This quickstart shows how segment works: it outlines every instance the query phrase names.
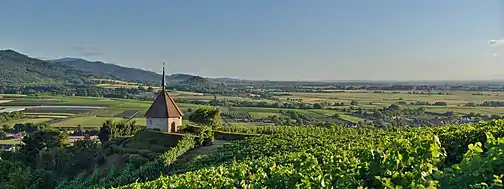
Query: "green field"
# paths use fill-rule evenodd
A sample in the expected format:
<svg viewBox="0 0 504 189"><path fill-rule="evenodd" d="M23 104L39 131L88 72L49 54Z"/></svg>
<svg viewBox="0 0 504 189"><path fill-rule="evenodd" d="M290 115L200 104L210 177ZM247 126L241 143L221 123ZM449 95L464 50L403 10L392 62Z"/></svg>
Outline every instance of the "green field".
<svg viewBox="0 0 504 189"><path fill-rule="evenodd" d="M72 118L64 120L60 122L53 124L51 124L55 127L77 127L80 125L86 127L100 127L104 121L105 122L107 120L111 120L118 121L122 120L121 118L107 117L75 117L77 118Z"/></svg>
<svg viewBox="0 0 504 189"><path fill-rule="evenodd" d="M19 107L20 108L27 108L26 115L28 118L21 120L16 120L4 123L2 124L12 125L19 123L25 123L29 122L36 123L43 123L45 122L56 127L76 127L80 125L84 127L100 127L104 121L111 119L118 121L123 119L124 116L133 116L133 120L135 120L137 124L145 124L144 114L150 106L152 102L148 101L144 101L123 99L112 99L88 97L76 97L48 96L50 97L38 98L33 98L29 97L4 100L0 107L7 108ZM84 110L72 108L31 108L39 105L46 106L90 106L105 107L101 109L84 109ZM190 108L197 108L199 105L179 103L179 107L184 111L186 111Z"/></svg>
<svg viewBox="0 0 504 189"><path fill-rule="evenodd" d="M432 103L437 102L445 102L449 105L445 107L431 106L420 106L412 105L404 106L413 108L424 107L428 111L443 113L447 111L451 111L458 113L466 114L471 112L485 114L497 114L504 115L504 108L478 107L464 107L463 105L470 102L478 104L482 103L485 101L504 101L504 93L501 92L487 93L491 96L475 95L471 95L477 92L458 91L450 92L451 95L439 95L417 94L408 94L408 91L399 91L400 93L395 94L388 91L390 93L374 93L370 91L357 93L356 91L348 91L344 93L316 93L298 92L288 93L280 92L277 94L288 94L292 96L281 96L280 100L288 102L287 98L294 99L302 99L302 102L311 103L315 103L326 102L330 103L343 102L347 106L343 106L340 108L346 108L350 107L350 103L353 99L358 102L358 107L365 108L382 108L398 102L399 101L404 101L408 103L412 102L421 101Z"/></svg>
<svg viewBox="0 0 504 189"><path fill-rule="evenodd" d="M145 122L144 114L152 102L126 99L114 99L91 97L69 97L59 96L33 97L23 96L25 97L8 98L0 99L4 102L0 106L5 108L14 107L22 107L27 108L27 119L8 123L9 124L32 122L38 123L47 122L57 127L76 127L77 125L98 127L106 120L111 119L118 120L122 118L131 118L139 123L144 124ZM281 96L279 103L292 102L286 99L302 99L302 102L309 103L319 103L326 102L331 104L337 102L343 102L346 106L337 106L334 108L349 108L352 100L358 101L358 107L366 109L368 112L374 109L386 107L399 101L411 102L420 101L424 101L432 103L439 101L447 102L449 106L420 106L412 105L402 106L405 108L417 108L422 107L431 112L444 113L448 111L452 111L457 115L464 115L472 112L487 115L495 114L504 115L504 108L478 107L465 107L460 105L470 102L479 103L491 100L497 101L504 100L504 95L497 95L497 93L493 93L489 96L483 96L471 95L471 92L454 92L450 95L407 94L407 90L397 94L391 93L378 93L349 91L345 93L307 93L303 92L291 93L286 93L292 96ZM323 109L311 109L307 110L297 109L291 109L308 115L318 119L326 119L335 114L339 114L341 119L356 123L364 119L353 116L339 110ZM235 112L247 112L253 119L260 119L275 115L280 115L281 108L241 107L226 107L224 111ZM180 91L174 91L172 95L176 98L182 98L194 100L208 100L213 99L213 95L201 95L195 93ZM53 109L31 108L31 107L40 105L47 106L94 106L103 107L103 109L81 109L57 108ZM179 107L186 113L189 109L195 109L201 105L182 103L178 103ZM231 97L217 96L218 99L239 100L252 100L252 99L241 97Z"/></svg>
<svg viewBox="0 0 504 189"><path fill-rule="evenodd" d="M0 140L0 145L9 144L13 145L14 144L21 144L22 142L21 141L7 140Z"/></svg>
<svg viewBox="0 0 504 189"><path fill-rule="evenodd" d="M16 120L11 121L3 123L2 124L2 125L6 125L13 126L18 123L41 123L52 120L52 118L26 118L28 119Z"/></svg>

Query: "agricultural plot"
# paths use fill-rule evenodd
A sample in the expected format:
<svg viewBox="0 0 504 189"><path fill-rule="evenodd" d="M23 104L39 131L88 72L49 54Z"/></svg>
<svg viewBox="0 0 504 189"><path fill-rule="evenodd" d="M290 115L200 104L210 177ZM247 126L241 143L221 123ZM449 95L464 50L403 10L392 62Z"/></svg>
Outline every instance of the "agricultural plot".
<svg viewBox="0 0 504 189"><path fill-rule="evenodd" d="M445 102L449 105L445 107L439 106L425 106L409 105L403 107L405 108L415 108L424 107L428 111L443 113L447 111L452 111L459 114L466 114L471 112L484 114L485 115L495 114L504 115L504 109L497 108L477 107L464 107L463 105L469 102L472 102L478 104L487 101L504 101L504 93L488 93L491 95L471 95L476 92L459 91L451 92L451 95L440 95L418 94L408 94L409 91L390 91L387 93L378 93L359 91L348 91L345 93L307 93L304 92L288 93L292 96L281 96L280 100L295 99L302 99L302 102L311 103L321 102L338 103L343 102L346 106L340 106L340 108L348 108L352 100L356 100L358 103L358 107L369 109L376 109L386 107L399 101L403 101L408 103L420 101L432 103L437 102ZM315 98L319 101L314 101Z"/></svg>
<svg viewBox="0 0 504 189"><path fill-rule="evenodd" d="M139 111L135 110L126 110L114 116L115 117L124 118L128 119L136 115Z"/></svg>
<svg viewBox="0 0 504 189"><path fill-rule="evenodd" d="M144 118L146 113L146 110L142 111L137 111L139 112L132 117L134 118Z"/></svg>
<svg viewBox="0 0 504 189"><path fill-rule="evenodd" d="M146 123L146 118L133 118L129 120L131 121L135 121L137 125L145 125Z"/></svg>
<svg viewBox="0 0 504 189"><path fill-rule="evenodd" d="M484 115L492 115L490 114L504 115L504 107L464 107L452 106L448 106L446 107L425 107L425 110L430 112L443 113L448 112L446 111L451 111L455 113L466 114L468 114L472 112L476 113L480 113Z"/></svg>
<svg viewBox="0 0 504 189"><path fill-rule="evenodd" d="M21 141L9 140L0 140L0 145L9 145L22 144L22 143Z"/></svg>
<svg viewBox="0 0 504 189"><path fill-rule="evenodd" d="M250 119L252 118L250 114L248 112L236 111L225 111L227 112L222 112L221 115L224 116L234 119Z"/></svg>
<svg viewBox="0 0 504 189"><path fill-rule="evenodd" d="M40 123L44 123L49 121L53 119L51 118L25 118L27 119L15 120L9 121L2 124L2 125L6 125L13 126L16 124L21 123L19 124L28 123L36 123L34 124Z"/></svg>
<svg viewBox="0 0 504 189"><path fill-rule="evenodd" d="M264 112L249 112L250 116L255 119L257 119L266 118L271 116L278 115L278 113Z"/></svg>
<svg viewBox="0 0 504 189"><path fill-rule="evenodd" d="M229 111L234 111L251 112L256 112L273 113L278 113L280 109L281 110L283 109L275 108L269 108L251 107L229 107Z"/></svg>
<svg viewBox="0 0 504 189"><path fill-rule="evenodd" d="M77 127L80 125L86 127L101 127L102 124L107 120L119 121L124 119L119 118L109 117L93 117L89 116L91 117L79 117L62 120L62 121L52 124L55 127Z"/></svg>
<svg viewBox="0 0 504 189"><path fill-rule="evenodd" d="M341 112L336 110L329 110L325 109L323 110L317 109L313 109L315 110L306 110L309 111L326 115L327 116L331 116L335 114L339 114L339 115L341 119L355 123L359 122L365 120L359 117L354 116L345 114L345 112Z"/></svg>
<svg viewBox="0 0 504 189"><path fill-rule="evenodd" d="M123 112L123 110L118 110L104 109L100 109L98 110L97 110L90 112L89 113L90 116L105 117L112 117Z"/></svg>
<svg viewBox="0 0 504 189"><path fill-rule="evenodd" d="M75 114L79 114L93 111L95 109L87 108L70 108L58 107L48 108L37 107L33 108L27 108L25 111L25 112L30 113L62 113Z"/></svg>
<svg viewBox="0 0 504 189"><path fill-rule="evenodd" d="M43 112L25 112L24 114L28 116L35 115L42 116L40 115L56 116L71 116L76 114L70 113L59 113Z"/></svg>
<svg viewBox="0 0 504 189"><path fill-rule="evenodd" d="M319 99L322 101L327 101L334 102L343 101L349 102L353 100L360 101L359 105L369 104L369 102L376 103L394 103L400 100L408 102L413 101L423 101L430 102L443 101L449 104L454 105L463 104L469 102L482 102L488 100L504 100L504 95L497 95L497 94L490 96L480 96L474 95L470 92L452 92L451 91L452 95L439 95L417 94L408 94L408 91L404 91L399 93L374 93L370 92L366 93L349 92L343 93L305 93L301 92L295 93L287 93L293 96L284 96L280 99L285 100L288 98L298 98L302 99L307 102L313 102L313 99Z"/></svg>

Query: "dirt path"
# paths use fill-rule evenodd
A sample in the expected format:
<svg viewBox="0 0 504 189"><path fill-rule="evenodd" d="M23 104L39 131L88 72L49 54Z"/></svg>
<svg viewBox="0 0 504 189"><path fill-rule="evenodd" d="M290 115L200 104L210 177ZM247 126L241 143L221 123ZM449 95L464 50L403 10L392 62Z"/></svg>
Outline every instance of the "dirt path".
<svg viewBox="0 0 504 189"><path fill-rule="evenodd" d="M191 160L195 157L199 155L202 155L210 153L217 150L217 148L218 148L229 142L230 141L220 140L215 140L212 146L205 146L198 148L192 150L186 153L179 158L180 161L183 162L183 160Z"/></svg>
<svg viewBox="0 0 504 189"><path fill-rule="evenodd" d="M231 141L219 140L215 140L212 146L203 146L199 148L196 148L192 150L187 152L178 158L176 162L173 164L172 169L173 170L169 172L175 173L178 168L188 167L186 166L190 164L198 157L198 156L208 154L215 151L220 147L221 147L225 144L230 142Z"/></svg>

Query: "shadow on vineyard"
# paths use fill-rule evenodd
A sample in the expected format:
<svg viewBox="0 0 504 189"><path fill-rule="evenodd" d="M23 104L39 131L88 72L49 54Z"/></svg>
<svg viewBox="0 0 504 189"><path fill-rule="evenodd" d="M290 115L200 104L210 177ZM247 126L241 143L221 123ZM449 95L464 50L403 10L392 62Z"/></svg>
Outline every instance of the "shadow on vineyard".
<svg viewBox="0 0 504 189"><path fill-rule="evenodd" d="M504 121L494 121L468 125L456 125L444 127L398 129L374 129L333 127L329 128L315 127L262 127L253 131L257 133L270 133L261 137L232 142L217 150L196 160L193 164L170 176L163 176L156 180L142 183L135 183L119 188L205 188L209 182L216 188L254 188L258 187L279 188L356 188L360 187L377 188L403 187L408 188L501 188L504 171L504 137Z"/></svg>
<svg viewBox="0 0 504 189"><path fill-rule="evenodd" d="M256 136L232 141L215 140L213 146L201 145L197 136L185 134L168 134L151 130L141 130L131 137L117 136L99 146L90 141L77 142L75 146L63 148L52 146L35 160L35 165L23 163L24 154L37 153L23 148L19 153L3 152L1 158L0 176L4 180L17 176L23 182L0 182L0 188L57 188L61 189L100 188L205 188L211 186L217 188L411 188L503 188L502 179L504 175L504 120L438 127L377 129L373 128L352 128L337 126L324 127L302 126L274 126L222 127L216 136ZM51 130L42 132L45 137L61 137ZM203 129L193 125L191 129Z"/></svg>

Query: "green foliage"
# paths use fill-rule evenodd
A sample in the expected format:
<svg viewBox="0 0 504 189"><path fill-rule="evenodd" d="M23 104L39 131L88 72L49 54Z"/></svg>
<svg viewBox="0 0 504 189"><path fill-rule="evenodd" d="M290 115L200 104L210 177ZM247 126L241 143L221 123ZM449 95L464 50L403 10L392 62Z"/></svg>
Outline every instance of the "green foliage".
<svg viewBox="0 0 504 189"><path fill-rule="evenodd" d="M32 133L36 131L43 130L49 128L49 125L45 124L27 123L16 123L13 128L9 129L8 132L17 133L21 132Z"/></svg>
<svg viewBox="0 0 504 189"><path fill-rule="evenodd" d="M97 168L89 177L84 174L80 175L73 180L63 182L56 188L61 189L70 188L74 189L100 187L107 187L123 185L137 181L143 181L152 180L159 177L167 168L177 160L177 158L194 147L194 137L186 134L176 145L157 157L157 158L138 167L129 162L123 169L113 169L104 175L101 175Z"/></svg>
<svg viewBox="0 0 504 189"><path fill-rule="evenodd" d="M7 133L5 131L1 130L0 131L0 140L4 140L7 139Z"/></svg>
<svg viewBox="0 0 504 189"><path fill-rule="evenodd" d="M440 177L442 187L463 188L467 186L471 186L474 188L504 188L502 181L504 174L504 158L502 157L504 154L504 138L495 138L491 133L487 133L486 138L487 140L483 147L481 142L477 142L468 146L468 151L465 153L461 162L450 167L444 169L444 173Z"/></svg>
<svg viewBox="0 0 504 189"><path fill-rule="evenodd" d="M142 183L135 183L119 188L502 188L502 178L504 174L504 138L500 137L504 131L504 120L468 125L427 128L379 129L332 127L327 128L315 127L259 127L251 130L256 133L262 133L267 135L234 142L226 145L215 152L202 157L189 166L173 175L163 176L156 180ZM463 155L461 160L453 164L451 160ZM453 148L456 143L461 147Z"/></svg>
<svg viewBox="0 0 504 189"><path fill-rule="evenodd" d="M19 188L27 189L50 188L54 188L55 183L50 178L49 173L41 169L34 169L19 161L8 160L0 159L0 188L5 189L21 189Z"/></svg>
<svg viewBox="0 0 504 189"><path fill-rule="evenodd" d="M6 112L4 113L0 113L0 123L7 122L7 121L16 120L24 118L24 113L22 112Z"/></svg>
<svg viewBox="0 0 504 189"><path fill-rule="evenodd" d="M350 103L350 105L355 106L359 105L357 104L359 103L355 100L352 100Z"/></svg>
<svg viewBox="0 0 504 189"><path fill-rule="evenodd" d="M221 127L222 123L221 117L220 115L221 111L219 107L205 106L204 107L200 107L195 110L194 111L194 112L190 114L189 119L190 121L198 124L210 126L213 128L217 128Z"/></svg>
<svg viewBox="0 0 504 189"><path fill-rule="evenodd" d="M116 138L122 136L129 136L133 135L139 131L143 127L135 124L137 123L133 120L134 121L124 122L126 121L115 122L112 120L106 120L102 125L99 132L98 136L101 142L104 143L114 138Z"/></svg>
<svg viewBox="0 0 504 189"><path fill-rule="evenodd" d="M214 134L212 128L209 126L202 126L198 134L198 144L201 146L205 145L210 145L214 140Z"/></svg>
<svg viewBox="0 0 504 189"><path fill-rule="evenodd" d="M23 138L23 144L20 152L30 159L32 164L37 157L42 154L42 150L60 147L64 147L68 145L68 133L60 131L56 129L52 128L47 128L30 133Z"/></svg>

